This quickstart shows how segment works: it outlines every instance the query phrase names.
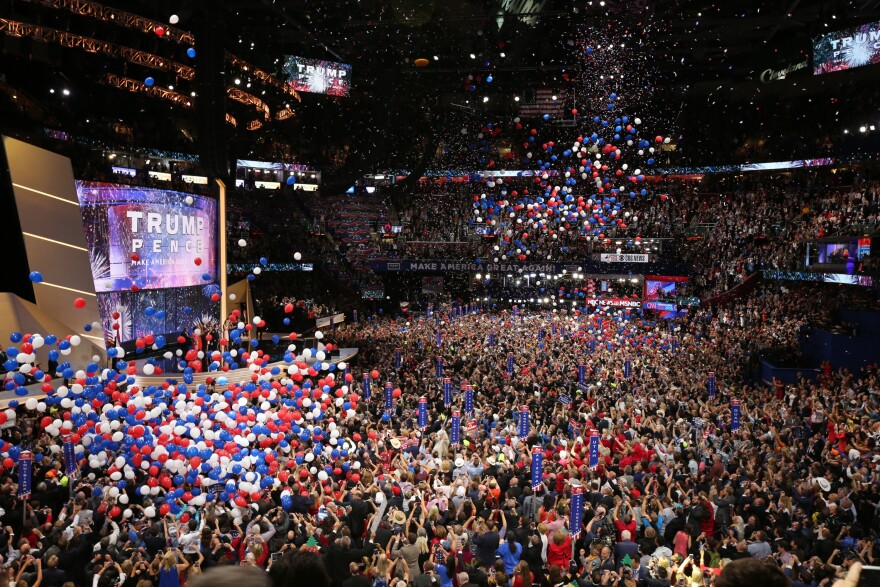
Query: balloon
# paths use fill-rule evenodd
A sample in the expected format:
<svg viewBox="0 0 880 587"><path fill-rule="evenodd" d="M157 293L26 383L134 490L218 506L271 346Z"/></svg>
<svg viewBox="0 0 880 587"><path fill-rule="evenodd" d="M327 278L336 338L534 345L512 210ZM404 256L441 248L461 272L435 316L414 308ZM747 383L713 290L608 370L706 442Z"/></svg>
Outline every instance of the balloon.
<svg viewBox="0 0 880 587"><path fill-rule="evenodd" d="M194 59L196 56L196 50L191 47L187 49L186 53L189 58Z"/></svg>
<svg viewBox="0 0 880 587"><path fill-rule="evenodd" d="M164 27L159 26L154 29L154 33L158 36L161 37L165 35L165 31Z"/></svg>
<svg viewBox="0 0 880 587"><path fill-rule="evenodd" d="M247 246L247 241L244 239L239 239L238 241L238 245L241 247L243 247Z"/></svg>
<svg viewBox="0 0 880 587"><path fill-rule="evenodd" d="M34 271L30 272L29 277L30 281L36 283L40 283L43 281L43 277L41 273L37 271Z"/></svg>
<svg viewBox="0 0 880 587"><path fill-rule="evenodd" d="M294 258L296 261L300 261L302 258L302 257L301 253L297 252L294 253Z"/></svg>
<svg viewBox="0 0 880 587"><path fill-rule="evenodd" d="M179 16L175 14L172 14L169 19L169 23L173 25L174 25L178 24L179 20Z"/></svg>
<svg viewBox="0 0 880 587"><path fill-rule="evenodd" d="M82 309L86 307L86 303L85 299L81 298L76 298L74 301L74 307L78 309Z"/></svg>
<svg viewBox="0 0 880 587"><path fill-rule="evenodd" d="M144 84L148 87L152 87L155 83L155 81L153 77L147 77L144 82Z"/></svg>

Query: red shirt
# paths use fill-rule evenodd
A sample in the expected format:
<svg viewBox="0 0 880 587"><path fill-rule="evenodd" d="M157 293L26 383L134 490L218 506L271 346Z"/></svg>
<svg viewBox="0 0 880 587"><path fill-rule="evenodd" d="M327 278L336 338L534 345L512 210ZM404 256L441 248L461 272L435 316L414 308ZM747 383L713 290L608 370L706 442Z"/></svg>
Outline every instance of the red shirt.
<svg viewBox="0 0 880 587"><path fill-rule="evenodd" d="M555 544L552 538L549 541L547 549L547 562L548 566L553 565L557 565L564 569L568 568L571 558L571 534L566 535L565 541L560 545Z"/></svg>
<svg viewBox="0 0 880 587"><path fill-rule="evenodd" d="M635 519L631 520L629 524L625 524L622 520L618 519L614 521L617 529L617 540L620 541L622 540L621 536L623 531L626 530L630 532L630 540L636 536L636 524Z"/></svg>

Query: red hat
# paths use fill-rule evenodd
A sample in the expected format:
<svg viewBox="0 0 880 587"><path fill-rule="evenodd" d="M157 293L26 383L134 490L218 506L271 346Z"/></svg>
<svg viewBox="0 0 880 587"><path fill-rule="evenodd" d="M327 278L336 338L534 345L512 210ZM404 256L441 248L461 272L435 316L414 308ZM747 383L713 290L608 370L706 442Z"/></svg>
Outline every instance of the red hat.
<svg viewBox="0 0 880 587"><path fill-rule="evenodd" d="M394 495L399 495L401 494L401 490L399 486L396 485L392 487L392 491Z"/></svg>

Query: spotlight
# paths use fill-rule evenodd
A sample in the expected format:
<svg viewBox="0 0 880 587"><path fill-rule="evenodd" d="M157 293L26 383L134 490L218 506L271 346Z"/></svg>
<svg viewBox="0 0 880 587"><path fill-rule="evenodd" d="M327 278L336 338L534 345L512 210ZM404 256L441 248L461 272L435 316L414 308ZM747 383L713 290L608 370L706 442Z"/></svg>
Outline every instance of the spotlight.
<svg viewBox="0 0 880 587"><path fill-rule="evenodd" d="M62 92L64 96L69 96L70 94L70 93L69 89L64 89Z"/></svg>

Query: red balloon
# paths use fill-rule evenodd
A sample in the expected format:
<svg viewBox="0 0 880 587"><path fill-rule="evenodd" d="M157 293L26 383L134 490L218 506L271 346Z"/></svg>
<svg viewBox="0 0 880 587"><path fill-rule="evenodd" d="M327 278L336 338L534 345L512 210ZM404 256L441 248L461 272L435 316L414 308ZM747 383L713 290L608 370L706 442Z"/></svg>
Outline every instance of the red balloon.
<svg viewBox="0 0 880 587"><path fill-rule="evenodd" d="M74 307L78 309L84 309L86 305L86 301L82 298L76 298L74 301Z"/></svg>
<svg viewBox="0 0 880 587"><path fill-rule="evenodd" d="M161 37L165 35L165 31L164 27L159 26L154 29L154 33L158 36Z"/></svg>
<svg viewBox="0 0 880 587"><path fill-rule="evenodd" d="M166 503L163 503L160 507L159 513L163 517L169 513L170 509L170 505Z"/></svg>
<svg viewBox="0 0 880 587"><path fill-rule="evenodd" d="M374 379L378 379L380 375L379 371L374 369L371 373L371 377Z"/></svg>
<svg viewBox="0 0 880 587"><path fill-rule="evenodd" d="M131 260L135 262L139 261L140 259L139 254L137 253L132 253L130 256Z"/></svg>

